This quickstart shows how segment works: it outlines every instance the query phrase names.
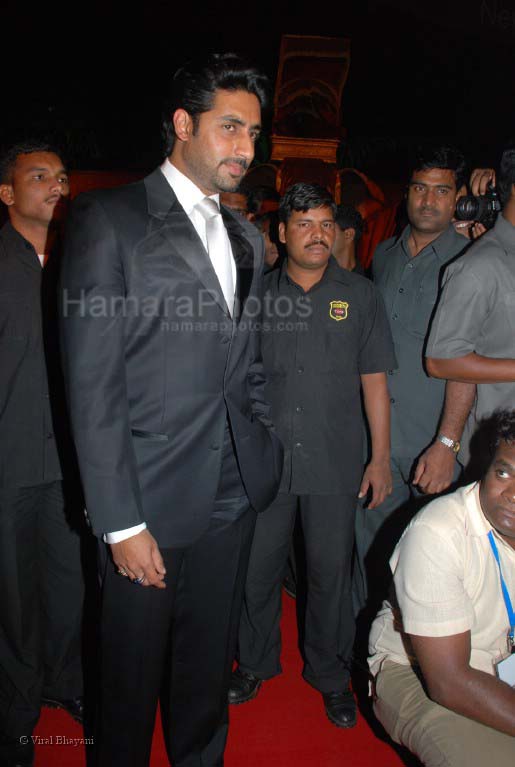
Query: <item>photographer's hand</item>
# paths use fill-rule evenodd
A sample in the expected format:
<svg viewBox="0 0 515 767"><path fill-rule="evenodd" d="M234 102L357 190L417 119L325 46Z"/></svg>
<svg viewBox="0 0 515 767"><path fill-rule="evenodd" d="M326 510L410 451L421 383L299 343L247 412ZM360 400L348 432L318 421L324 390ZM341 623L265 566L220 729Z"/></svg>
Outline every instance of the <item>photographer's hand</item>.
<svg viewBox="0 0 515 767"><path fill-rule="evenodd" d="M471 192L474 196L481 196L487 193L489 184L494 187L496 183L496 177L495 170L491 168L477 168L472 171L469 184Z"/></svg>
<svg viewBox="0 0 515 767"><path fill-rule="evenodd" d="M487 231L486 227L481 223L468 220L469 221L454 220L453 225L457 233L473 241L477 239Z"/></svg>

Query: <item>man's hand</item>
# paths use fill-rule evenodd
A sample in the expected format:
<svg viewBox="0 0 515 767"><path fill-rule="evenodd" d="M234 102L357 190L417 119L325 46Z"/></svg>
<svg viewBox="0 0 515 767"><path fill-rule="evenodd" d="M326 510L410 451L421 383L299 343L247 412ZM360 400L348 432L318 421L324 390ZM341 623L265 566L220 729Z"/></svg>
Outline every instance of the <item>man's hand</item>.
<svg viewBox="0 0 515 767"><path fill-rule="evenodd" d="M113 560L117 568L133 580L139 579L142 586L153 586L157 588L167 588L164 579L166 571L157 543L149 531L146 529L136 535L115 544L110 544Z"/></svg>
<svg viewBox="0 0 515 767"><path fill-rule="evenodd" d="M368 506L369 510L375 508L381 504L392 491L392 478L390 464L390 460L378 461L372 460L368 465L364 473L358 496L361 499L366 496L370 488L372 488L372 498Z"/></svg>
<svg viewBox="0 0 515 767"><path fill-rule="evenodd" d="M495 170L491 168L477 168L472 171L469 184L471 191L474 196L480 196L487 193L489 184L495 187L496 181L496 177Z"/></svg>
<svg viewBox="0 0 515 767"><path fill-rule="evenodd" d="M453 480L456 459L454 454L449 447L438 441L434 441L423 453L418 460L413 479L413 484L418 486L423 493L432 494L441 493L450 485Z"/></svg>
<svg viewBox="0 0 515 767"><path fill-rule="evenodd" d="M486 227L482 223L471 221L454 220L452 223L457 233L460 234L466 238L474 241L487 231Z"/></svg>
<svg viewBox="0 0 515 767"><path fill-rule="evenodd" d="M473 170L470 179L469 184L471 192L474 196L481 196L487 193L489 184L495 187L496 179L495 170L490 168L478 168ZM483 224L472 221L458 221L456 220L452 222L456 232L473 241L477 239L487 231Z"/></svg>

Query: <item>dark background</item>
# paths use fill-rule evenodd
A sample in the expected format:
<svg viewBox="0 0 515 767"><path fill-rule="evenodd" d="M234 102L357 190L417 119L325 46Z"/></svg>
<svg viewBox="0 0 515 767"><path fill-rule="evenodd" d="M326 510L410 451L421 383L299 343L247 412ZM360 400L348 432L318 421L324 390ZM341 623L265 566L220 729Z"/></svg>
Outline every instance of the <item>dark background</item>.
<svg viewBox="0 0 515 767"><path fill-rule="evenodd" d="M161 104L171 73L189 57L206 50L232 50L242 53L264 68L274 84L281 36L285 33L351 37L351 67L343 98L344 123L347 135L340 152L340 162L354 165L379 178L401 179L413 146L424 140L447 140L464 148L473 164L495 164L503 142L515 134L515 0L437 0L417 9L407 0L383 0L295 3L219 0L209 3L184 0L144 0L134 5L103 0L71 4L61 11L48 4L25 4L8 0L0 14L3 73L0 142L3 146L26 135L51 134L67 149L73 167L86 169L119 168L148 170L161 159L160 128ZM259 148L261 158L266 160L266 143Z"/></svg>

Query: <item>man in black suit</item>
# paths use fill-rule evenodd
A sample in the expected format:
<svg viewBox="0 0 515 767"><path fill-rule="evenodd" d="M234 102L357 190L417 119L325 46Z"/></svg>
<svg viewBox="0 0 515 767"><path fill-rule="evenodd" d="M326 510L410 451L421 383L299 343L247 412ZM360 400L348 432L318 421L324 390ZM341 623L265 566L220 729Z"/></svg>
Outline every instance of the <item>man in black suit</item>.
<svg viewBox="0 0 515 767"><path fill-rule="evenodd" d="M101 767L142 767L149 762L157 700L160 704L167 753L175 767L213 767L222 765L228 722L226 701L255 514L266 507L275 496L281 472L282 450L268 417L259 340L259 302L264 245L258 232L240 217L218 207L218 193L236 189L253 157L265 100L266 78L232 54L212 57L179 70L174 76L165 121L168 159L148 177L132 186L79 196L71 215L63 274L63 348L72 421L89 515L94 532L111 544L103 581L101 711L97 753Z"/></svg>
<svg viewBox="0 0 515 767"><path fill-rule="evenodd" d="M69 487L63 488L63 477L70 479L63 461L71 451L65 440L64 393L61 385L57 343L56 251L53 245L56 218L69 191L68 178L60 156L46 143L29 142L12 147L0 161L0 198L7 208L9 220L0 231L0 656L0 762L4 767L32 765L34 748L30 737L37 721L42 703L66 708L76 719L82 719L82 677L80 644L83 592L79 536L70 524Z"/></svg>

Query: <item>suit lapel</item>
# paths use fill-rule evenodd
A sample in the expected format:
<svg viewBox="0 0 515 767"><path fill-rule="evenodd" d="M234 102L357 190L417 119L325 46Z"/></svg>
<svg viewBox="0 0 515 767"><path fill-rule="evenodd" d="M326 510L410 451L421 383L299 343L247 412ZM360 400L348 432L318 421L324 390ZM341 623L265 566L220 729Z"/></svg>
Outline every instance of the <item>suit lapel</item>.
<svg viewBox="0 0 515 767"><path fill-rule="evenodd" d="M147 191L148 211L150 216L147 235L158 233L165 238L173 253L183 259L223 311L227 315L228 309L217 277L205 248L193 225L182 207L179 203L173 191L159 168L144 180Z"/></svg>
<svg viewBox="0 0 515 767"><path fill-rule="evenodd" d="M249 295L254 273L255 248L235 216L222 206L221 209L223 219L228 232L232 250L236 265L237 275L237 279L235 291L235 314L234 319L238 320L243 313L245 303Z"/></svg>
<svg viewBox="0 0 515 767"><path fill-rule="evenodd" d="M228 309L217 277L205 248L195 229L164 176L158 168L144 180L147 193L149 220L147 235L158 233L165 238L173 253L182 258L196 275L226 315ZM242 226L234 215L222 206L221 212L229 237L236 265L237 277L235 293L235 320L240 319L245 303L249 295L255 271L256 243L252 243L253 237ZM256 239L260 236L256 230Z"/></svg>

